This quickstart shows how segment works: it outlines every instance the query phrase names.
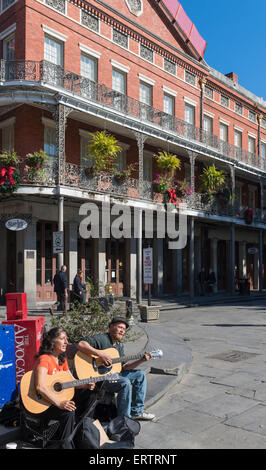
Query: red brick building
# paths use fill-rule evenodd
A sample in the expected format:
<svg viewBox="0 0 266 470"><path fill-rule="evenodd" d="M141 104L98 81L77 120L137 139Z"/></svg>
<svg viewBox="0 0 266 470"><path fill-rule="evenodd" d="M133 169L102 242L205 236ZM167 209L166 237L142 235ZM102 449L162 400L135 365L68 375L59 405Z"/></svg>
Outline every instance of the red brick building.
<svg viewBox="0 0 266 470"><path fill-rule="evenodd" d="M2 153L14 150L19 158L20 185L13 193L2 189L10 184L4 171L0 180L1 236L2 244L0 282L1 292L27 291L30 305L55 298L51 282L58 262L67 264L70 284L79 266L87 276L99 281L101 288L110 283L116 294L139 298L146 289L141 277L141 246L153 245L153 295L194 295L198 293L197 274L201 267L215 269L217 280L216 290L233 292L237 286L235 279L250 278L251 288L262 289L266 281L264 274L265 245L264 192L266 141L266 102L239 85L237 73L221 74L204 61L205 42L177 0L90 0L0 0L0 147ZM147 239L140 228L139 237L103 238L101 229L98 238L81 238L79 231L81 216L78 209L85 202L94 202L102 212L103 203L128 207L137 214L144 215L144 210L165 212L163 194L155 193L153 182L158 172L154 155L161 149L177 155L181 161L181 168L176 174L177 180L191 183L192 194L185 196L188 231L187 245L182 249L169 249L168 238L158 238L155 232ZM121 171L133 163L138 163L138 168L122 185L115 182L113 174L104 172L92 178L86 176L88 142L98 129L114 134L122 149L117 160ZM212 164L225 172L231 200L207 199L200 186L200 174ZM49 164L45 170L30 176L26 163L27 155L42 149L49 155ZM53 254L53 234L57 231L64 231L64 255ZM29 225L25 230L13 231L6 228L6 222L13 218L25 219Z"/></svg>

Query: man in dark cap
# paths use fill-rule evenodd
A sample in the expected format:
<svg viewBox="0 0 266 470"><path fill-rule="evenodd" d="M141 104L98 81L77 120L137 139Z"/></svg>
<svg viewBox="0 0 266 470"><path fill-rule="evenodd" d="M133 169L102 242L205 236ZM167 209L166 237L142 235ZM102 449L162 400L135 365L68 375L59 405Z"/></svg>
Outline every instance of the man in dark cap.
<svg viewBox="0 0 266 470"><path fill-rule="evenodd" d="M117 416L123 416L123 415L140 420L152 420L156 417L151 413L147 413L144 409L144 404L146 393L146 377L143 370L136 369L140 364L151 359L151 355L145 353L141 359L130 362L123 363L124 349L122 342L123 337L129 325L124 317L114 317L109 324L109 333L99 334L79 342L78 348L83 354L95 355L101 358L102 362L106 367L110 367L112 363L112 359L110 355L106 354L105 349L114 348L118 350L122 365L122 371L119 378L116 382L111 382L105 381L103 386L106 391L113 393L117 393Z"/></svg>

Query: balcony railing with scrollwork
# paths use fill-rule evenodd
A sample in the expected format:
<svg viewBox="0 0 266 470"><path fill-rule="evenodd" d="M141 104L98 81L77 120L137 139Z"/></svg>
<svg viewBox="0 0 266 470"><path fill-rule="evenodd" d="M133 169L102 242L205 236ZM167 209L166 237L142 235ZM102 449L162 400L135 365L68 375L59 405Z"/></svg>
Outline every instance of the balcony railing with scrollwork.
<svg viewBox="0 0 266 470"><path fill-rule="evenodd" d="M129 178L122 182L117 181L116 177L112 173L100 172L94 176L88 175L85 167L72 163L66 162L64 166L64 186L72 187L74 189L81 189L86 191L91 194L107 194L111 196L122 198L124 201L128 199L140 199L139 179ZM184 202L188 210L193 210L208 216L219 216L243 219L246 207L241 206L237 199L234 203L220 200L215 198L208 200L205 194L195 192L177 199L180 202ZM55 187L58 183L58 171L56 162L46 162L43 168L37 170L33 173L30 171L25 159L19 157L18 168L20 172L20 184L24 186L51 187ZM150 181L143 181L141 192L141 197L148 201L156 203L165 203L166 199L163 194L159 193L153 191L153 183ZM256 208L253 211L253 221L256 223L266 223L266 211Z"/></svg>
<svg viewBox="0 0 266 470"><path fill-rule="evenodd" d="M35 171L32 171L27 164L25 159L19 157L18 162L18 167L20 174L20 184L23 185L39 186L48 187L54 187L57 183L58 176L57 161L49 161L45 163L43 167Z"/></svg>
<svg viewBox="0 0 266 470"><path fill-rule="evenodd" d="M190 124L151 106L147 105L107 87L103 84L99 84L79 75L47 61L6 61L2 59L0 62L0 85L4 85L6 82L29 81L37 82L42 85L46 85L66 90L76 96L81 97L126 115L157 126L167 132L169 131L184 139L198 143L204 146L207 151L216 152L220 155L229 158L233 160L242 162L259 169L266 171L266 162L257 155L219 139L216 135L210 134Z"/></svg>

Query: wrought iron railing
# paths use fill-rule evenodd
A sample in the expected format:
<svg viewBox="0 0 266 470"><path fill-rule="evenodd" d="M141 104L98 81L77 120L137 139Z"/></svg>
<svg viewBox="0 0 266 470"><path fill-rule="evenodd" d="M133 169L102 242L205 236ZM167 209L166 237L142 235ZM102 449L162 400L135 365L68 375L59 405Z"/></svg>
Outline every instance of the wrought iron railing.
<svg viewBox="0 0 266 470"><path fill-rule="evenodd" d="M93 176L87 170L87 168L73 163L66 162L64 165L64 186L69 186L75 189L82 189L88 191L89 193L106 194L125 199L140 199L140 191L138 179L132 178L127 178L122 182L116 179L116 176L111 173L101 172ZM178 203L182 202L186 204L188 210L193 210L211 216L219 216L232 217L244 219L246 207L241 206L237 199L233 202L224 200L223 201L216 198L208 199L205 194L194 192L194 193L175 199ZM32 171L27 164L25 159L19 157L18 166L20 173L20 184L25 185L43 187L55 187L58 183L58 171L56 161L49 161L40 169ZM169 202L167 195L153 191L153 183L150 181L144 181L141 190L141 197L151 202L160 203L164 203ZM257 208L253 210L253 216L252 220L256 223L266 223L266 211Z"/></svg>
<svg viewBox="0 0 266 470"><path fill-rule="evenodd" d="M266 162L255 154L219 139L216 135L210 134L199 128L146 104L127 96L107 87L103 84L99 84L79 75L47 61L10 61L0 60L0 83L15 81L33 81L66 90L76 95L102 105L123 114L157 126L168 132L169 131L184 139L198 143L204 146L206 150L211 152L215 151L220 155L236 161L240 161L259 169L266 171Z"/></svg>

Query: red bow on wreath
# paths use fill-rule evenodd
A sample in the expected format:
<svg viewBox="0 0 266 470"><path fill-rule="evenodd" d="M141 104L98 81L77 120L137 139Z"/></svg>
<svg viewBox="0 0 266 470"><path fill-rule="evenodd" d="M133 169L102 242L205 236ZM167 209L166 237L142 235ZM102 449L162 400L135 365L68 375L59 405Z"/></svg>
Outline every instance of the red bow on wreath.
<svg viewBox="0 0 266 470"><path fill-rule="evenodd" d="M7 168L3 167L0 167L0 185L4 185L6 181L6 177L7 178L11 186L15 185L15 182L12 176L13 172L15 171L15 167L11 167L11 166Z"/></svg>
<svg viewBox="0 0 266 470"><path fill-rule="evenodd" d="M169 204L172 203L174 203L177 207L178 205L178 204L176 200L176 193L174 189L170 189L168 190L169 198Z"/></svg>

